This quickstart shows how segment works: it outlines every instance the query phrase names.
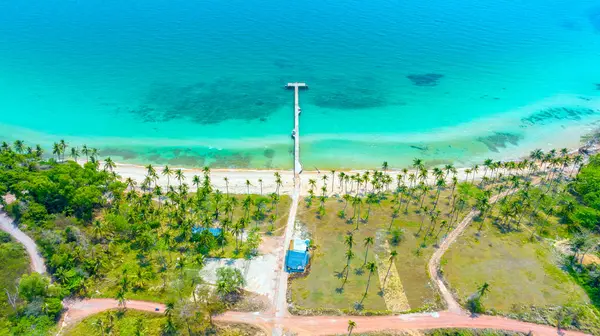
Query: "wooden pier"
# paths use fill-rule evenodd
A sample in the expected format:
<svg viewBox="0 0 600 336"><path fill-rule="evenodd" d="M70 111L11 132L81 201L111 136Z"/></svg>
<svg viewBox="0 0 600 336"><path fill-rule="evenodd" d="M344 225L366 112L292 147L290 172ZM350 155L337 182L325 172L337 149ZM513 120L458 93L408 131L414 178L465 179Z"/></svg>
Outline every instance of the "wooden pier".
<svg viewBox="0 0 600 336"><path fill-rule="evenodd" d="M294 174L297 179L302 171L302 167L300 159L300 144L299 121L299 116L301 112L301 109L299 105L299 90L308 88L306 83L293 82L295 83L287 83L286 88L290 89L294 88L294 128L292 134L295 143L294 150Z"/></svg>

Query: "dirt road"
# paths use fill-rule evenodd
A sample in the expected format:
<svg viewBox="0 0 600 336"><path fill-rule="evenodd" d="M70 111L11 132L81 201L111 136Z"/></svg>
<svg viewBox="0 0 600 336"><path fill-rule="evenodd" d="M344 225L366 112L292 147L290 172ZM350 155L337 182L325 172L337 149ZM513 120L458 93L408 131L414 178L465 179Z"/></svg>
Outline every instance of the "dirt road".
<svg viewBox="0 0 600 336"><path fill-rule="evenodd" d="M294 316L276 317L271 313L248 313L228 312L215 318L216 321L246 323L253 324L268 329L278 325L299 335L325 335L342 334L346 332L349 318L356 322L355 332L368 332L380 330L420 330L442 328L484 328L516 331L526 333L531 332L535 335L543 336L558 335L558 330L554 327L523 322L500 317L490 316L472 317L468 315L449 312L418 314L411 314L392 316L357 316L353 317L343 316ZM68 309L63 319L63 326L67 326L84 318L106 310L118 308L118 302L113 299L90 299L66 304ZM127 301L127 308L150 312L164 313L165 306L157 303L142 301ZM580 332L564 331L564 335L587 335Z"/></svg>
<svg viewBox="0 0 600 336"><path fill-rule="evenodd" d="M14 224L13 220L9 217L5 213L0 211L0 230L4 231L8 233L16 240L22 244L25 248L29 256L32 271L36 272L41 274L46 273L46 267L43 259L38 250L37 246L34 241L17 227Z"/></svg>

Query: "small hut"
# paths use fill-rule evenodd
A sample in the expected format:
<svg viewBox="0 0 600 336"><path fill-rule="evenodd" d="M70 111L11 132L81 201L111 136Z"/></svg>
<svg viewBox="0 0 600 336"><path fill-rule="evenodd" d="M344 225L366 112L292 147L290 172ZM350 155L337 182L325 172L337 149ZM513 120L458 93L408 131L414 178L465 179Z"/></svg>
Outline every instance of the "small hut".
<svg viewBox="0 0 600 336"><path fill-rule="evenodd" d="M310 257L308 252L308 248L309 240L294 239L290 241L289 248L286 255L286 268L285 268L288 273L301 273L305 271L309 262Z"/></svg>

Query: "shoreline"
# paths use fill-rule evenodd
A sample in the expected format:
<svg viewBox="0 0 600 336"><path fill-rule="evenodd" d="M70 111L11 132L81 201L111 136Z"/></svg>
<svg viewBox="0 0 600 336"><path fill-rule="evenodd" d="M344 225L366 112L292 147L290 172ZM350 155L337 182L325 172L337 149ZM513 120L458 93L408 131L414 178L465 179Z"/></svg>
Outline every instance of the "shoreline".
<svg viewBox="0 0 600 336"><path fill-rule="evenodd" d="M283 195L291 195L294 187L294 174L292 169L287 170L279 169L238 169L210 168L211 185L224 193L228 192L232 194L244 194L249 193L267 195L278 191ZM325 194L329 196L344 193L344 184L340 184L339 177L340 172L350 176L375 171L366 169L336 169L332 187L332 177L331 170L304 170L300 176L300 194L304 196L309 195L310 180L315 180L316 184L314 190L316 195L322 194L321 188L326 184L328 189ZM114 162L116 166L113 171L121 177L123 181L129 177L139 185L145 179L147 171L146 166L134 164ZM474 180L480 180L487 174L481 161L478 172L466 172L472 167L455 167L456 171L455 175L459 181ZM191 183L194 175L203 176L203 168L191 168L168 166L173 171L181 169L184 177L184 182L190 186L190 191L197 190ZM169 179L161 173L165 165L152 165L158 176L157 184L164 188L170 185L176 187L179 183L173 175ZM583 145L569 150L569 154L575 154L585 148L595 153L600 149L596 143L591 141ZM395 182L397 176L402 174L402 168L389 168L386 172ZM430 185L435 183L435 178L430 175L425 182ZM278 189L275 176L276 172L280 175L281 184ZM526 158L521 157L513 160L505 160L502 162L518 162ZM416 172L415 168L407 167L408 174ZM358 190L351 189L355 192L363 193L367 191L362 188ZM100 161L100 168L103 168L104 161ZM84 159L79 161L80 164L85 163ZM252 184L247 186L247 180ZM434 168L426 166L428 170ZM325 181L322 176L327 176ZM229 182L224 182L226 177ZM355 185L351 181L350 185Z"/></svg>

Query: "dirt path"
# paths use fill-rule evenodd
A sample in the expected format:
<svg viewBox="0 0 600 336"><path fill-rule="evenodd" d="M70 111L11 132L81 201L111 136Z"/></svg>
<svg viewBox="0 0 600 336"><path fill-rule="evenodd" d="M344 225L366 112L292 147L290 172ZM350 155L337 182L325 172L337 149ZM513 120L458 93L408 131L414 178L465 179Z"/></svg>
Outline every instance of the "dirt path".
<svg viewBox="0 0 600 336"><path fill-rule="evenodd" d="M425 314L412 314L392 316L356 316L352 317L342 316L292 316L281 318L275 318L258 314L229 312L216 318L216 320L221 321L257 324L264 327L274 323L281 325L285 329L301 336L345 334L347 330L348 321L349 317L358 325L353 331L360 333L387 330L403 331L408 330L423 330L443 328L468 328L506 330L516 331L526 333L531 331L533 335L545 336L554 335L586 335L585 333L570 331L561 331L561 333L554 327L523 322L495 316L486 316L472 317L467 315L448 312Z"/></svg>
<svg viewBox="0 0 600 336"><path fill-rule="evenodd" d="M61 335L62 331L66 328L80 321L89 316L108 310L120 308L117 300L111 299L90 299L66 301L63 303L66 310L59 322L60 328L56 335ZM163 304L144 301L126 301L126 308L142 311L158 313L164 313L166 306Z"/></svg>
<svg viewBox="0 0 600 336"><path fill-rule="evenodd" d="M441 274L439 272L441 259L443 255L454 241L460 236L475 217L480 214L478 210L471 210L457 226L443 241L438 248L433 254L428 264L428 269L431 279L437 286L443 298L447 305L447 310L453 313L462 315L467 314L456 300L446 285ZM495 202L513 192L514 191L507 191L495 196L490 199L490 204Z"/></svg>
<svg viewBox="0 0 600 336"><path fill-rule="evenodd" d="M21 243L25 248L29 256L31 268L32 271L42 274L46 273L46 268L44 260L40 254L38 250L37 246L33 240L17 227L14 225L14 221L4 212L0 211L0 230L4 231L11 235L14 239Z"/></svg>
<svg viewBox="0 0 600 336"><path fill-rule="evenodd" d="M298 178L292 194L292 201L288 218L288 220L282 242L284 243L280 246L276 272L276 277L275 290L273 294L273 304L275 316L279 318L289 316L287 299L288 275L285 269L285 259L290 240L292 239L295 227L296 216L300 197L300 179ZM272 329L272 335L276 336L283 335L283 327L276 323Z"/></svg>
<svg viewBox="0 0 600 336"><path fill-rule="evenodd" d="M472 317L468 315L449 312L440 312L442 313L411 314L392 316L355 316L350 318L357 323L356 332L368 332L382 330L423 330L441 328L484 328L516 331L526 333L531 332L535 335L559 335L558 330L554 327L518 321L501 317L489 316ZM255 325L268 329L276 325L300 335L323 335L344 334L347 329L348 316L297 316L275 317L269 313L250 313L228 312L215 318L216 321L246 323ZM63 318L62 327L66 327L87 317L107 310L119 308L116 299L89 299L87 300L71 302L66 305L68 309ZM165 306L157 303L142 301L127 301L127 308L149 312L164 313ZM563 331L565 335L579 336L586 333L570 331Z"/></svg>

